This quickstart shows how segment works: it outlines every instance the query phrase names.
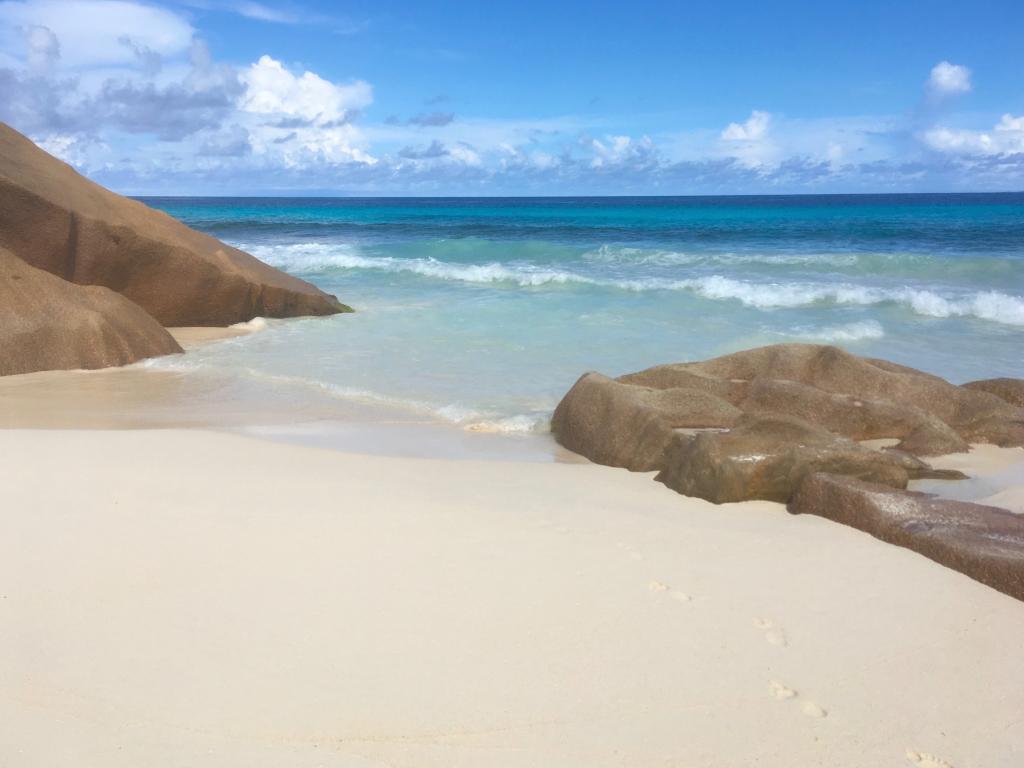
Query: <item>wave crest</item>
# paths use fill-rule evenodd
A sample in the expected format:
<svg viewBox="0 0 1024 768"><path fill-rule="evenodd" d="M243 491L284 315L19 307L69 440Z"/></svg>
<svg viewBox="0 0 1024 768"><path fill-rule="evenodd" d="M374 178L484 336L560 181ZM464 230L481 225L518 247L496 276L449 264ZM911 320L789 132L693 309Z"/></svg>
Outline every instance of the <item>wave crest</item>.
<svg viewBox="0 0 1024 768"><path fill-rule="evenodd" d="M520 263L459 264L430 258L406 258L362 256L346 245L307 244L252 248L253 253L273 265L293 271L319 273L335 270L372 270L393 273L407 273L438 280L532 288L554 285L579 285L636 292L657 291L686 291L706 299L719 301L734 300L756 309L794 308L825 303L867 306L888 303L898 304L920 315L940 318L971 317L1014 326L1024 326L1024 298L991 290L942 294L935 289L906 286L891 288L844 283L784 282L753 282L720 275L709 275L675 280L656 277L629 279L608 278Z"/></svg>

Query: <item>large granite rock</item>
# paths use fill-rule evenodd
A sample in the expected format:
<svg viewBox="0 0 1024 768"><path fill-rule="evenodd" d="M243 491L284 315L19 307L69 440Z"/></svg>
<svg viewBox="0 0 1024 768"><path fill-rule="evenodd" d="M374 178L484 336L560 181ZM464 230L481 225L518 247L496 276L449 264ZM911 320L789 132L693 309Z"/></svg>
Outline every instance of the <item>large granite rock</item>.
<svg viewBox="0 0 1024 768"><path fill-rule="evenodd" d="M600 463L640 471L656 470L663 466L663 454L673 440L677 428L689 427L698 428L731 426L741 414L738 408L708 392L695 389L659 389L616 381L597 373L588 373L581 377L555 410L552 420L552 429L561 444Z"/></svg>
<svg viewBox="0 0 1024 768"><path fill-rule="evenodd" d="M939 419L960 432L993 418L1012 420L1024 418L1024 412L990 393L956 386L936 376L886 361L858 357L836 347L804 344L780 344L745 351L684 366L691 372L729 380L771 379L798 382L825 392L891 403L920 410Z"/></svg>
<svg viewBox="0 0 1024 768"><path fill-rule="evenodd" d="M970 389L990 393L1000 398L1010 404L1019 407L1024 407L1024 379L1008 378L994 378L969 382L961 386Z"/></svg>
<svg viewBox="0 0 1024 768"><path fill-rule="evenodd" d="M75 285L30 265L0 247L0 376L55 369L89 369L128 364L149 357L181 352L181 348L166 330L141 308L122 296L104 287Z"/></svg>
<svg viewBox="0 0 1024 768"><path fill-rule="evenodd" d="M9 126L0 124L0 247L6 247L30 264L74 283L106 286L132 300L165 326L223 326L260 316L281 317L333 314L349 310L337 299L246 254L142 204L113 193L79 175L71 167L47 154Z"/></svg>
<svg viewBox="0 0 1024 768"><path fill-rule="evenodd" d="M903 487L908 479L931 471L919 458L969 450L970 441L1024 446L1024 409L990 392L956 386L938 377L891 362L858 357L833 346L790 344L759 348L700 362L663 365L613 379L592 373L582 377L558 405L551 426L556 438L563 445L599 463L639 470L660 470L659 479L680 492L718 501L764 498L786 501L806 472L826 470ZM878 451L851 442L889 438L897 441L896 450ZM690 437L679 429L713 428L732 432Z"/></svg>
<svg viewBox="0 0 1024 768"><path fill-rule="evenodd" d="M757 499L786 502L806 475L815 472L830 472L880 483L897 488L905 488L910 478L935 476L927 464L903 452L873 450L794 416L746 414L728 431L703 433L690 437L680 436L671 450L664 455L662 469L656 479L680 493L718 503Z"/></svg>
<svg viewBox="0 0 1024 768"><path fill-rule="evenodd" d="M925 494L903 491L851 478L815 472L804 478L789 504L790 512L819 515L864 531L884 541L908 548L1018 599L1024 600L1024 517L999 508L941 499Z"/></svg>

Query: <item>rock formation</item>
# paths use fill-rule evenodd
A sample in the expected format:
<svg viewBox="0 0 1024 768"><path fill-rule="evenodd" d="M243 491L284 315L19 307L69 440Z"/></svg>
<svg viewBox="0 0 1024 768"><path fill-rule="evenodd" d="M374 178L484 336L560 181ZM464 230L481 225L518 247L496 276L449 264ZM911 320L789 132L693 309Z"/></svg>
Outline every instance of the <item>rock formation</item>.
<svg viewBox="0 0 1024 768"><path fill-rule="evenodd" d="M938 377L890 362L858 357L833 346L795 344L764 347L700 362L664 365L612 379L593 373L583 376L556 407L551 427L559 443L599 463L639 470L659 470L658 479L679 491L718 502L758 498L787 501L805 474L824 470L904 488L909 477L929 476L929 466L917 458L968 450L969 441L1024 446L1024 409L986 390L956 386ZM897 440L896 450L874 451L852 441ZM720 430L692 436L681 430Z"/></svg>
<svg viewBox="0 0 1024 768"><path fill-rule="evenodd" d="M996 507L941 499L925 494L901 491L851 478L822 473L808 474L802 481L789 504L790 512L814 514L860 529L884 541L906 547L1020 600L1024 600L1024 517Z"/></svg>
<svg viewBox="0 0 1024 768"><path fill-rule="evenodd" d="M147 357L170 354L182 351L171 335L140 307L108 288L97 286L78 286L29 265L0 247L0 376L52 369L89 369L128 364Z"/></svg>
<svg viewBox="0 0 1024 768"><path fill-rule="evenodd" d="M718 504L754 498L786 502L806 475L824 471L884 484L896 488L905 488L911 478L943 476L921 461L902 451L876 451L791 415L747 413L728 431L679 436L675 445L664 456L662 469L656 479L682 494L700 497Z"/></svg>
<svg viewBox="0 0 1024 768"><path fill-rule="evenodd" d="M333 314L349 310L333 296L263 263L252 256L191 229L163 213L109 191L76 173L71 167L47 154L19 133L0 122L0 247L5 247L28 263L78 285L103 285L132 300L165 326L224 326L259 316L280 317Z"/></svg>
<svg viewBox="0 0 1024 768"><path fill-rule="evenodd" d="M552 428L562 445L599 463L623 467L636 471L661 469L665 451L674 438L676 427L729 427L742 415L740 409L709 391L690 388L658 389L624 382L628 377L617 381L595 373L587 373L579 380L553 413Z"/></svg>
<svg viewBox="0 0 1024 768"><path fill-rule="evenodd" d="M890 362L858 357L832 346L794 344L764 347L700 362L664 365L612 379L593 372L582 376L556 407L551 428L559 443L599 463L643 471L657 471L656 479L676 491L718 503L760 499L788 502L791 512L817 514L863 530L883 540L909 548L1017 598L1024 599L1024 517L993 507L946 500L905 490L909 480L923 477L959 479L962 473L933 469L919 457L966 451L970 442L990 442L1007 446L1024 446L1024 380L996 379L956 386L938 377ZM894 440L895 447L872 448L857 441Z"/></svg>
<svg viewBox="0 0 1024 768"><path fill-rule="evenodd" d="M961 386L974 390L988 392L1015 406L1024 407L1024 379L1004 378L989 379L969 382Z"/></svg>

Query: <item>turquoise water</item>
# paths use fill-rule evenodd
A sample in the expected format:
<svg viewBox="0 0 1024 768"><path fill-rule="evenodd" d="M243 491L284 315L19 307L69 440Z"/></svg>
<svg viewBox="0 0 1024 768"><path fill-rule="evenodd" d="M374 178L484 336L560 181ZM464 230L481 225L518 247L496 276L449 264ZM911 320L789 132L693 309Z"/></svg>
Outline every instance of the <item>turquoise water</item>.
<svg viewBox="0 0 1024 768"><path fill-rule="evenodd" d="M613 375L665 362L697 359L762 344L791 341L836 343L858 354L885 357L959 381L990 376L1024 376L1024 194L675 198L427 199L244 199L148 198L148 203L337 295L358 311L352 316L273 323L260 333L203 349L185 358L153 363L252 379L302 398L308 395L387 407L465 427L520 431L542 429L559 398L583 371L597 370Z"/></svg>

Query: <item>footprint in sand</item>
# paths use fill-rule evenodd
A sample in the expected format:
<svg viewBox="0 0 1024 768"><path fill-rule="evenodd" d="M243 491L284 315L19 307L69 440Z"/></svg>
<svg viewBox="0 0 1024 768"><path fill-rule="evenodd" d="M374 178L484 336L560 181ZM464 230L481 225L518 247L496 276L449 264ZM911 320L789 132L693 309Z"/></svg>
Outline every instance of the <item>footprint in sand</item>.
<svg viewBox="0 0 1024 768"><path fill-rule="evenodd" d="M925 753L921 753L908 749L906 752L906 758L913 764L922 768L954 768L951 764L944 760L933 755Z"/></svg>
<svg viewBox="0 0 1024 768"><path fill-rule="evenodd" d="M689 602L693 599L689 594L673 589L668 585L659 581L651 581L648 585L649 590L653 592L658 592L667 593L668 597L679 602Z"/></svg>
<svg viewBox="0 0 1024 768"><path fill-rule="evenodd" d="M776 625L772 620L764 618L755 618L753 621L755 627L764 631L766 641L773 645L781 647L786 647L788 643L785 633L782 628Z"/></svg>
<svg viewBox="0 0 1024 768"><path fill-rule="evenodd" d="M797 698L798 692L777 681L769 681L769 691L774 698L781 701L785 701ZM801 712L810 718L821 719L825 718L828 714L826 710L814 702L810 701L804 701L801 705Z"/></svg>
<svg viewBox="0 0 1024 768"><path fill-rule="evenodd" d="M801 711L809 717L819 719L827 717L827 711L815 703L807 700L802 706Z"/></svg>
<svg viewBox="0 0 1024 768"><path fill-rule="evenodd" d="M769 685L769 689L773 697L780 700L787 700L795 698L798 693L794 690L777 681L770 681Z"/></svg>

